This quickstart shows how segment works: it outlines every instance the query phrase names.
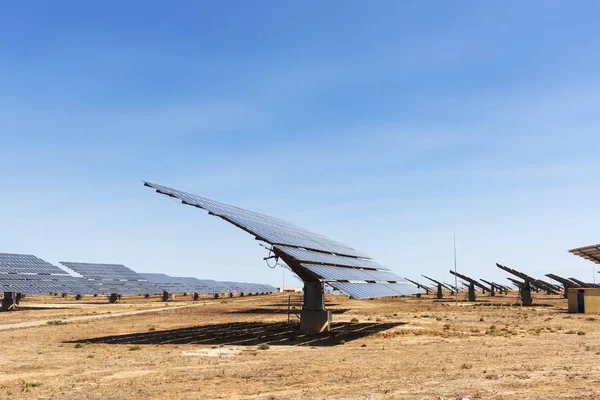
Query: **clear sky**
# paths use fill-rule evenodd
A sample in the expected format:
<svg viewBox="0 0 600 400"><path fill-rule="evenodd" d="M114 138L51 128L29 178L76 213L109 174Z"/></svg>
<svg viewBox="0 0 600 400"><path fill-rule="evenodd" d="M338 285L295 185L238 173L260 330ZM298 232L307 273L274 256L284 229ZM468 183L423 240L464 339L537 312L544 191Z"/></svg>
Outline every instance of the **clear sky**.
<svg viewBox="0 0 600 400"><path fill-rule="evenodd" d="M179 204L142 186L142 178L286 219L357 248L402 276L418 278L421 273L448 280L453 261L452 236L457 234L459 271L504 282L507 275L494 266L496 261L538 276L551 272L592 281L592 264L569 254L567 249L600 242L599 222L600 124L600 2L594 1L271 1L155 2L147 1L38 1L5 3L0 16L0 252L31 253L56 264L59 260L122 263L138 271L281 284L281 272L268 269L261 258L266 255L250 235L199 210Z"/></svg>

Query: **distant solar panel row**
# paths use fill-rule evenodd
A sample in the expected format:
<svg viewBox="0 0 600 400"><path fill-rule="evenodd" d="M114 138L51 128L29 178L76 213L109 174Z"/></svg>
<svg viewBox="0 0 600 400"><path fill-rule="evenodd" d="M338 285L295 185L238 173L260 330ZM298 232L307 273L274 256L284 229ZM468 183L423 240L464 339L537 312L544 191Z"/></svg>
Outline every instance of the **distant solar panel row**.
<svg viewBox="0 0 600 400"><path fill-rule="evenodd" d="M203 294L236 293L270 293L276 291L274 287L266 285L236 282L222 282L211 280L202 280L191 277L172 277L165 274L147 273L140 274L152 282L162 290L172 293L183 293L185 292Z"/></svg>
<svg viewBox="0 0 600 400"><path fill-rule="evenodd" d="M29 294L54 293L89 294L93 291L82 282L71 276L45 275L35 275L12 273L8 274L4 273L0 273L0 291L5 292L9 292Z"/></svg>

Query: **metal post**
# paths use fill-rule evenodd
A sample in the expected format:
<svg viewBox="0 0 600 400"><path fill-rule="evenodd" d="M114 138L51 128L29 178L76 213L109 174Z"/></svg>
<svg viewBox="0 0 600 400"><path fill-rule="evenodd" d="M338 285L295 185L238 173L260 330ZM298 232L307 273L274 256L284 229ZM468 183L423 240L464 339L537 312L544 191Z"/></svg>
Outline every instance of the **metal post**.
<svg viewBox="0 0 600 400"><path fill-rule="evenodd" d="M457 271L457 265L456 246L456 236L455 234L453 238L454 246L454 266L455 274ZM456 292L455 299L455 304L458 305L458 288L457 275L453 275L455 276L455 294Z"/></svg>

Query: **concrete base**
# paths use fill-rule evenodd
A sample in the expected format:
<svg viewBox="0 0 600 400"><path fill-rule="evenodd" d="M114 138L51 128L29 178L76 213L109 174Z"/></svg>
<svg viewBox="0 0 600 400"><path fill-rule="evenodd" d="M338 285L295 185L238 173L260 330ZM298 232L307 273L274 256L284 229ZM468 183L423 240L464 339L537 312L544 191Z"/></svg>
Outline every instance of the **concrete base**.
<svg viewBox="0 0 600 400"><path fill-rule="evenodd" d="M302 310L300 318L300 328L301 332L309 334L313 334L323 332L329 332L332 318L332 312L329 310L316 311L308 310Z"/></svg>

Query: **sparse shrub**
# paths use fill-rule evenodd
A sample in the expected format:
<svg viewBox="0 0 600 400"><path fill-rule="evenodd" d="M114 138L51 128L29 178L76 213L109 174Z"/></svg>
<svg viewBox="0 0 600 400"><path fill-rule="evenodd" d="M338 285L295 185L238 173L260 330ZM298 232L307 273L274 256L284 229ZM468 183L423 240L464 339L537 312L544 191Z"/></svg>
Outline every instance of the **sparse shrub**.
<svg viewBox="0 0 600 400"><path fill-rule="evenodd" d="M151 327L147 330L150 331L154 331L157 329L155 327Z"/></svg>
<svg viewBox="0 0 600 400"><path fill-rule="evenodd" d="M469 363L464 363L461 365L461 369L472 369L473 367L473 365Z"/></svg>
<svg viewBox="0 0 600 400"><path fill-rule="evenodd" d="M376 322L380 322L383 321L379 318L376 318L375 320Z"/></svg>
<svg viewBox="0 0 600 400"><path fill-rule="evenodd" d="M582 336L587 334L583 331L579 330L578 332L577 330L577 335Z"/></svg>
<svg viewBox="0 0 600 400"><path fill-rule="evenodd" d="M84 346L84 344L82 343L76 343L74 346L74 348L83 348Z"/></svg>
<svg viewBox="0 0 600 400"><path fill-rule="evenodd" d="M340 340L339 344L343 345L347 342L345 340Z"/></svg>
<svg viewBox="0 0 600 400"><path fill-rule="evenodd" d="M350 322L354 323L358 323L360 321L356 318L352 318Z"/></svg>
<svg viewBox="0 0 600 400"><path fill-rule="evenodd" d="M442 321L442 317L436 317L436 321Z"/></svg>
<svg viewBox="0 0 600 400"><path fill-rule="evenodd" d="M592 317L588 317L587 316L586 321L596 321L596 318Z"/></svg>
<svg viewBox="0 0 600 400"><path fill-rule="evenodd" d="M92 354L90 354L86 357L89 358L91 358L89 359L96 357Z"/></svg>
<svg viewBox="0 0 600 400"><path fill-rule="evenodd" d="M41 383L37 381L30 381L28 382L24 382L23 386L24 386L25 390L26 389L37 387L41 385Z"/></svg>
<svg viewBox="0 0 600 400"><path fill-rule="evenodd" d="M129 351L136 351L141 349L142 348L138 345L133 345L129 347Z"/></svg>
<svg viewBox="0 0 600 400"><path fill-rule="evenodd" d="M368 346L366 344L362 344L361 347L363 347L363 348Z"/></svg>
<svg viewBox="0 0 600 400"><path fill-rule="evenodd" d="M271 347L268 344L264 343L263 343L258 346L259 351L260 350L267 350Z"/></svg>
<svg viewBox="0 0 600 400"><path fill-rule="evenodd" d="M482 317L480 317L479 321L482 322L484 322L484 318Z"/></svg>
<svg viewBox="0 0 600 400"><path fill-rule="evenodd" d="M564 332L567 334L573 334L577 333L573 330L569 330Z"/></svg>
<svg viewBox="0 0 600 400"><path fill-rule="evenodd" d="M396 313L394 313L393 316L396 317L399 315Z"/></svg>

